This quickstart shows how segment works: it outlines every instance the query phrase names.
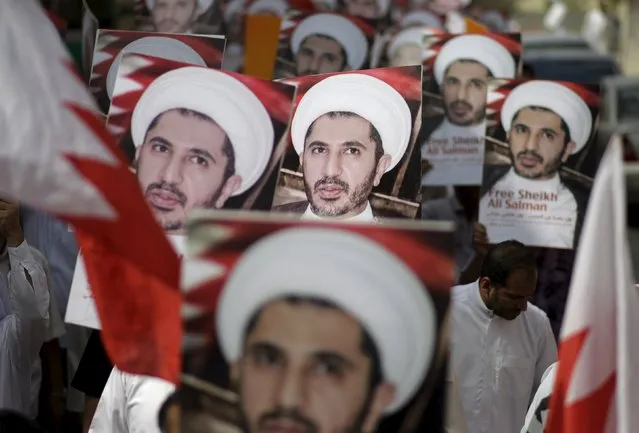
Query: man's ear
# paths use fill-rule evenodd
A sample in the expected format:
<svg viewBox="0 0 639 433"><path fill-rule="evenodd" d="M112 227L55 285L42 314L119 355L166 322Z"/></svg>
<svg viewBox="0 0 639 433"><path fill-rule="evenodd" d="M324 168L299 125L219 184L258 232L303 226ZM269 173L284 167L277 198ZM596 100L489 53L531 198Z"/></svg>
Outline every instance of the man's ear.
<svg viewBox="0 0 639 433"><path fill-rule="evenodd" d="M373 183L375 187L379 185L381 178L386 172L386 171L390 165L392 157L388 154L384 154L380 159L377 164L375 175Z"/></svg>
<svg viewBox="0 0 639 433"><path fill-rule="evenodd" d="M565 163L566 161L572 153L575 148L576 144L575 142L571 140L565 147L563 154L561 158L562 163Z"/></svg>
<svg viewBox="0 0 639 433"><path fill-rule="evenodd" d="M480 294L483 296L481 297L487 299L490 292L490 290L492 283L489 277L481 277L479 280L479 286Z"/></svg>
<svg viewBox="0 0 639 433"><path fill-rule="evenodd" d="M224 205L228 198L241 186L242 178L237 175L233 175L226 181L223 187L219 197L215 203L215 207L220 210Z"/></svg>
<svg viewBox="0 0 639 433"><path fill-rule="evenodd" d="M395 397L396 391L395 386L387 382L383 382L375 389L368 412L365 417L362 426L362 433L372 433L376 431L379 423L384 411L392 402Z"/></svg>

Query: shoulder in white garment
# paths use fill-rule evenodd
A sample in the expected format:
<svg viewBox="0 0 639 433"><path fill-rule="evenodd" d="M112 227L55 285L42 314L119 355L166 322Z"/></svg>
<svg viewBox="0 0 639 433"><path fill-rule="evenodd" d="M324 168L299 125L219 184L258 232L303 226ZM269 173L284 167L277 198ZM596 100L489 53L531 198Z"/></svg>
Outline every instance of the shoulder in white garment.
<svg viewBox="0 0 639 433"><path fill-rule="evenodd" d="M160 408L165 401L175 391L175 386L171 383L164 380L152 377L129 374L114 368L109 378L99 402L90 428L89 433L160 433L158 418Z"/></svg>

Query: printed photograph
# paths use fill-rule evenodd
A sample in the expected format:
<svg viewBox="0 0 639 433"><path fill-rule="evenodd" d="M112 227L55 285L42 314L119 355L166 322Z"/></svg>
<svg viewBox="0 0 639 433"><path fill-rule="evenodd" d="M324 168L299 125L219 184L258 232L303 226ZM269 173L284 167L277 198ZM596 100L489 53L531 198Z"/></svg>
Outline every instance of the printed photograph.
<svg viewBox="0 0 639 433"><path fill-rule="evenodd" d="M291 142L282 167L279 187L275 197L273 211L294 214L304 219L332 218L343 220L378 222L386 218L419 218L419 196L421 172L419 149L414 146L420 121L422 86L421 65L396 68L385 68L362 71L301 77L283 81L297 85L296 103L291 122Z"/></svg>
<svg viewBox="0 0 639 433"><path fill-rule="evenodd" d="M286 150L289 120L295 93L294 86L259 79L234 73L183 64L149 56L128 53L122 58L115 87L114 98L106 125L119 138L147 200L161 226L171 234L183 234L186 215L195 209L270 209L278 179L282 158Z"/></svg>
<svg viewBox="0 0 639 433"><path fill-rule="evenodd" d="M222 34L220 2L212 0L136 0L135 9L135 15L137 30L153 32L174 33L217 34Z"/></svg>
<svg viewBox="0 0 639 433"><path fill-rule="evenodd" d="M100 29L97 33L91 71L90 88L101 110L105 115L108 113L114 91L115 80L122 57L125 53L136 53L209 68L221 69L225 46L225 36L199 35L159 34L160 33Z"/></svg>
<svg viewBox="0 0 639 433"><path fill-rule="evenodd" d="M424 74L430 78L424 101L424 120L418 141L424 165L422 183L423 187L462 186L477 186L481 184L484 159L484 146L486 107L488 100L488 86L491 79L496 78L515 79L520 69L521 43L519 34L488 34L434 35L425 37ZM405 45L404 50L411 50Z"/></svg>
<svg viewBox="0 0 639 433"><path fill-rule="evenodd" d="M450 224L432 225L408 221L382 226L317 222L233 214L226 212L199 213L189 226L189 250L198 252L185 261L185 294L182 386L161 410L160 423L169 433L172 408L179 404L181 433L290 431L303 432L443 432L446 402L445 389L448 345L446 321L453 270Z"/></svg>
<svg viewBox="0 0 639 433"><path fill-rule="evenodd" d="M541 80L493 80L489 87L488 126L486 138L486 153L479 213L479 220L486 228L489 241L494 244L511 238L530 246L565 249L573 249L577 243L593 180L604 150L594 145L600 98L597 87L566 82L557 82Z"/></svg>
<svg viewBox="0 0 639 433"><path fill-rule="evenodd" d="M364 21L356 17L329 12L308 12L290 11L282 21L280 32L278 52L275 67L274 78L278 79L365 69L369 68L369 53L373 45L376 33L375 29Z"/></svg>
<svg viewBox="0 0 639 433"><path fill-rule="evenodd" d="M81 45L82 43L82 72L84 77L86 77L86 82L89 84L92 66L92 61L95 45L97 32L99 28L99 22L88 6L86 0L82 0L82 23L81 27L82 35Z"/></svg>

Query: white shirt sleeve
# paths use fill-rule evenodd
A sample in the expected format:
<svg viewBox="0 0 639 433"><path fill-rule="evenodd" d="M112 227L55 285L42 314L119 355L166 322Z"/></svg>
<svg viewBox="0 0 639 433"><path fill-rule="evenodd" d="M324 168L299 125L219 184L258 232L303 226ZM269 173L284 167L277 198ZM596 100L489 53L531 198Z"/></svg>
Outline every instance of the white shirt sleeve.
<svg viewBox="0 0 639 433"><path fill-rule="evenodd" d="M553 332L549 321L547 317L544 317L541 340L540 343L540 350L535 369L535 379L533 387L533 395L535 394L542 381L543 375L550 366L557 361L557 346Z"/></svg>
<svg viewBox="0 0 639 433"><path fill-rule="evenodd" d="M31 249L25 240L24 242L17 247L11 247L7 248L10 265L10 271L8 276L11 306L13 312L24 318L39 318L44 320L45 322L49 320L49 304L50 304L48 283L46 273L44 269L33 256ZM25 270L32 282L30 283L25 274Z"/></svg>
<svg viewBox="0 0 639 433"><path fill-rule="evenodd" d="M31 385L32 369L39 356L39 352L44 341L46 321L48 317L48 291L46 277L43 269L34 259L27 243L23 242L20 246L8 249L10 268L7 278L11 311L0 323L0 407L16 410L28 415L31 403ZM28 273L31 282L30 284L24 272Z"/></svg>
<svg viewBox="0 0 639 433"><path fill-rule="evenodd" d="M160 408L169 395L174 392L175 386L167 381L147 376L134 375L122 372L114 367L101 397L88 433L161 433L158 420Z"/></svg>
<svg viewBox="0 0 639 433"><path fill-rule="evenodd" d="M49 301L47 309L48 315L48 319L46 323L46 331L45 342L48 342L58 338L65 334L65 329L64 325L57 302L51 291L52 289L51 271L47 259L36 249L31 246L31 252L34 258L43 269L47 278L48 296Z"/></svg>
<svg viewBox="0 0 639 433"><path fill-rule="evenodd" d="M121 372L115 368L113 368L100 398L92 421L89 429L89 433L128 433L124 419L124 404L125 396L123 380Z"/></svg>

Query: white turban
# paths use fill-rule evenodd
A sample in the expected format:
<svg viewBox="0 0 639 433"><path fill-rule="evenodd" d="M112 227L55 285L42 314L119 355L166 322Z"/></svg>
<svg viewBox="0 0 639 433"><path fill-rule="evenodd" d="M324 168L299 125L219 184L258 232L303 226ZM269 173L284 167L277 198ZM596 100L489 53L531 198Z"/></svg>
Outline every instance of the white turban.
<svg viewBox="0 0 639 433"><path fill-rule="evenodd" d="M274 143L274 129L269 114L257 96L241 82L228 74L217 70L197 67L183 67L166 73L157 78L147 87L134 108L131 123L131 132L133 141L136 148L143 144L149 125L159 115L169 110L181 108L192 110L210 117L225 131L234 149L236 174L242 177L241 187L232 194L236 196L242 194L255 184L262 175L271 157Z"/></svg>
<svg viewBox="0 0 639 433"><path fill-rule="evenodd" d="M429 28L422 26L420 27L410 27L403 30L396 34L392 39L387 48L387 58L390 60L394 56L398 49L407 44L415 44L420 46L422 53L420 61L423 61L426 57L425 37L435 34Z"/></svg>
<svg viewBox="0 0 639 433"><path fill-rule="evenodd" d="M575 144L572 154L578 153L586 144L591 134L592 124L592 115L590 109L581 97L567 87L556 82L540 80L532 80L519 85L508 94L501 109L501 122L506 133L510 130L513 118L521 109L534 106L549 109L558 115L567 125L572 140Z"/></svg>
<svg viewBox="0 0 639 433"><path fill-rule="evenodd" d="M335 304L341 309L355 317L372 338L380 357L383 380L396 386L395 398L385 410L388 415L402 408L420 388L432 361L437 333L436 314L433 302L422 282L400 259L375 242L361 235L346 231L323 228L293 228L278 232L259 241L246 250L234 267L221 294L217 310L217 334L222 352L230 363L241 357L247 322L267 303L288 296L319 298Z"/></svg>
<svg viewBox="0 0 639 433"><path fill-rule="evenodd" d="M401 28L415 25L419 25L445 30L445 26L444 25L437 16L430 12L418 10L410 12L403 16L399 24Z"/></svg>
<svg viewBox="0 0 639 433"><path fill-rule="evenodd" d="M204 12L208 10L212 5L214 1L215 0L197 0L199 11L203 13ZM146 4L148 10L151 11L153 10L155 4L155 0L145 0Z"/></svg>
<svg viewBox="0 0 639 433"><path fill-rule="evenodd" d="M369 121L377 130L381 138L384 152L391 156L391 162L386 172L392 170L401 160L408 146L411 137L412 123L411 112L404 98L395 89L385 82L372 76L356 73L348 73L329 76L310 88L300 100L293 116L291 126L291 136L293 145L299 156L303 152L306 133L313 122L320 117L328 113L338 111L354 113Z"/></svg>
<svg viewBox="0 0 639 433"><path fill-rule="evenodd" d="M246 12L248 14L257 14L265 12L272 12L281 17L281 16L285 15L289 8L289 3L285 0L256 0L255 2L251 3Z"/></svg>
<svg viewBox="0 0 639 433"><path fill-rule="evenodd" d="M351 20L343 16L330 13L318 13L310 16L300 22L292 33L290 42L293 54L297 54L303 41L309 36L316 35L329 37L337 41L342 46L346 53L346 62L353 70L357 70L361 68L365 61L369 50L368 41L363 31Z"/></svg>
<svg viewBox="0 0 639 433"><path fill-rule="evenodd" d="M125 53L132 53L156 57L203 67L207 66L204 60L193 48L181 41L170 37L160 36L149 36L135 40L124 47L117 55L109 69L106 80L106 91L111 100L114 91L116 78L122 57Z"/></svg>
<svg viewBox="0 0 639 433"><path fill-rule="evenodd" d="M486 67L495 78L514 79L516 74L516 66L515 61L511 53L502 45L496 41L486 36L475 34L467 34L454 37L445 43L438 54L434 64L434 76L438 84L441 85L443 81L445 73L449 66L460 59L473 60L480 63Z"/></svg>

